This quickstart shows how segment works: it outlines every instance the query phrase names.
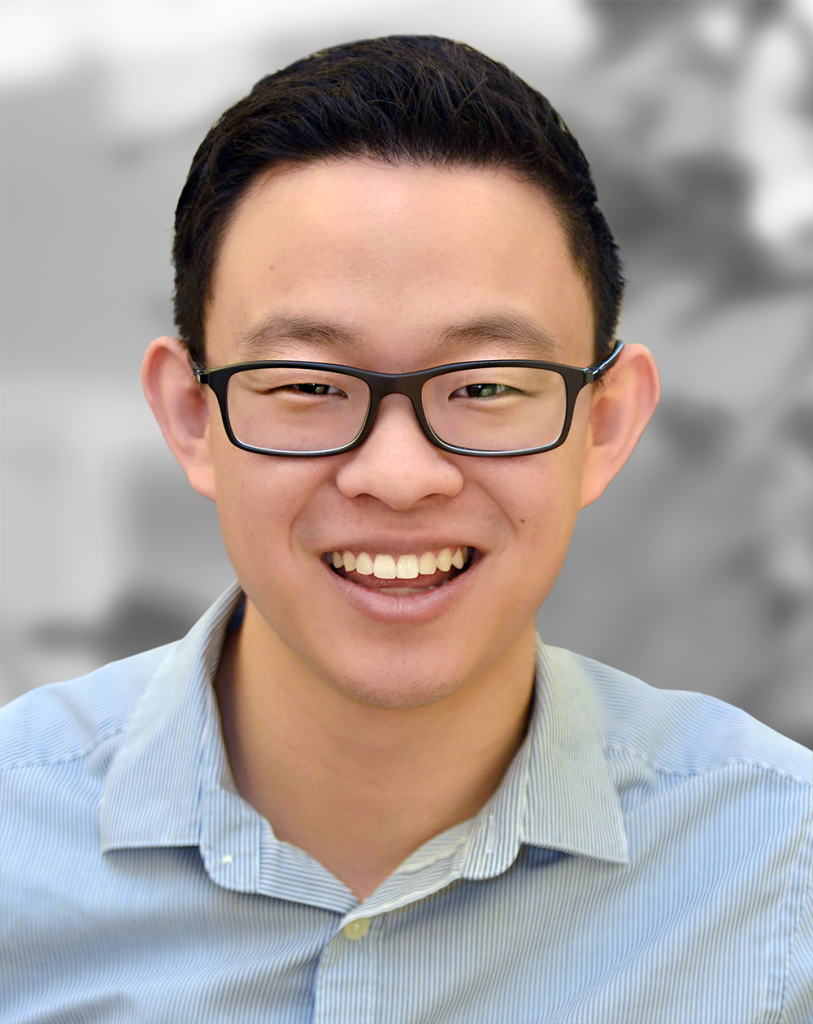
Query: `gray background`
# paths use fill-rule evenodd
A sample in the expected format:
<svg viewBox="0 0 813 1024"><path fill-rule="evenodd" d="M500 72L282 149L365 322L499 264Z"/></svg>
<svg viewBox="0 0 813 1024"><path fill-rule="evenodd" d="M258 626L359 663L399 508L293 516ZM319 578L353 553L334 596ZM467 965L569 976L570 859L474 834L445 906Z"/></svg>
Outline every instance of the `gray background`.
<svg viewBox="0 0 813 1024"><path fill-rule="evenodd" d="M543 637L627 670L658 686L702 690L744 708L785 733L813 745L813 112L813 5L809 2L577 2L384 4L360 0L342 3L169 0L123 4L109 0L11 1L0 10L3 85L2 700L180 636L231 579L212 505L191 490L166 449L139 390L139 365L148 341L172 330L170 249L173 208L194 150L212 120L261 76L313 50L351 39L396 32L430 32L464 39L512 67L549 96L580 139L594 168L603 207L623 247L630 286L620 337L650 345L662 369L664 400L632 460L604 497L582 514L562 576L538 617Z"/></svg>

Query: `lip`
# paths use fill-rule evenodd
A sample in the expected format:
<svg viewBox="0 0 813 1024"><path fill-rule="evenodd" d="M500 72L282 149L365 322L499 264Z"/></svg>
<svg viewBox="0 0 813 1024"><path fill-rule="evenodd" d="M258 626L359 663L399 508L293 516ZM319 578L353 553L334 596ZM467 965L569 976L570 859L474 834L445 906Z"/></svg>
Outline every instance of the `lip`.
<svg viewBox="0 0 813 1024"><path fill-rule="evenodd" d="M323 567L341 596L363 615L377 622L395 624L416 624L429 621L440 616L461 597L469 584L473 573L476 578L484 557L479 553L466 570L440 586L407 596L386 596L386 592L379 589L363 587L346 579L335 572L326 563ZM409 581L404 579L404 584L408 585Z"/></svg>

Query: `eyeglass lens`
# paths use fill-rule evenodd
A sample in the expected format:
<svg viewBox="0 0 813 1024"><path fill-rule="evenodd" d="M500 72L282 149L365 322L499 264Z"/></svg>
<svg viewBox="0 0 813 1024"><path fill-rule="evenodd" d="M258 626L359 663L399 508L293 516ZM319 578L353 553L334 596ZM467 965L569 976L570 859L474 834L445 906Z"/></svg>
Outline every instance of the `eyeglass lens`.
<svg viewBox="0 0 813 1024"><path fill-rule="evenodd" d="M423 385L422 400L425 416L436 436L449 445L482 451L497 452L542 447L557 441L565 423L567 396L564 378L555 371L530 367L473 367L432 377ZM227 394L229 418L236 438L248 446L283 452L326 452L353 443L363 428L370 405L369 385L357 377L330 371L276 367L240 371L230 376Z"/></svg>

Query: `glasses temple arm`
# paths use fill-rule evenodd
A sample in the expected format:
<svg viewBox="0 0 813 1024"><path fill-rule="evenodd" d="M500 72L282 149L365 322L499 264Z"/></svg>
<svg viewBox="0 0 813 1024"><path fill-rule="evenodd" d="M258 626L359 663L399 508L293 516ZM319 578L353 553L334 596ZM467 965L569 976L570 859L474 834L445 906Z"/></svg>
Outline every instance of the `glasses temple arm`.
<svg viewBox="0 0 813 1024"><path fill-rule="evenodd" d="M589 384L594 382L601 378L614 364L618 358L624 346L623 342L619 340L610 355L601 363L597 367L592 367L585 371L585 383Z"/></svg>

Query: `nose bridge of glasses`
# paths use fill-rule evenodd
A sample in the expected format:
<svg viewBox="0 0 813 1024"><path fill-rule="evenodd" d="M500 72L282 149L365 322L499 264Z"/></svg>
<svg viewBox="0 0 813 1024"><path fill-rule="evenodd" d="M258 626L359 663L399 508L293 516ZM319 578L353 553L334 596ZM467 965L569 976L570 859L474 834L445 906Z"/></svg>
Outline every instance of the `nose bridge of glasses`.
<svg viewBox="0 0 813 1024"><path fill-rule="evenodd" d="M423 410L421 392L427 374L418 372L406 374L371 374L366 381L370 389L369 430L373 428L378 417L379 409L383 399L395 395L404 396L409 402L421 430L429 440L433 440L428 428Z"/></svg>

